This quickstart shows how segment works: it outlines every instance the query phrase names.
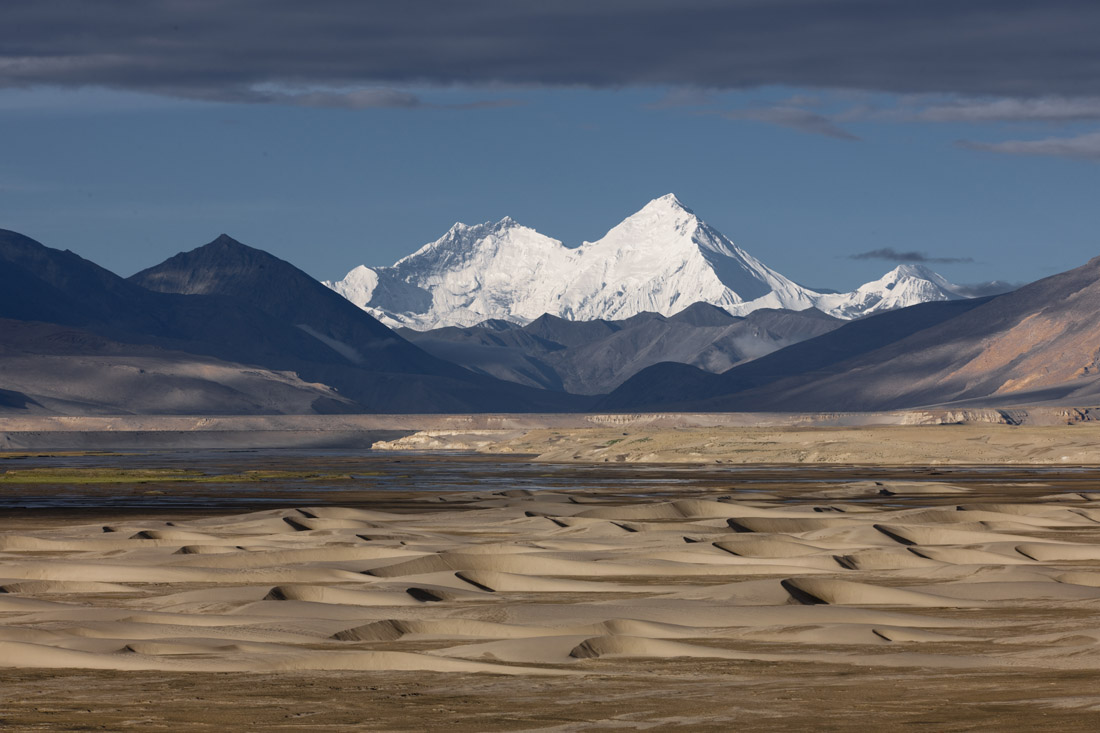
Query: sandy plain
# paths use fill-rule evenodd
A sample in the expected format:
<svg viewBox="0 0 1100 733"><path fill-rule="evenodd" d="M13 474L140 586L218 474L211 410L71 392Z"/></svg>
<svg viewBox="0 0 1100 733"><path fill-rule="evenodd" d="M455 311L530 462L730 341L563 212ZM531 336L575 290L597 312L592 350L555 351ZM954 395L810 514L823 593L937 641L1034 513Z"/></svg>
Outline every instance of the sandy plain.
<svg viewBox="0 0 1100 733"><path fill-rule="evenodd" d="M925 730L1095 729L1100 721L1100 485L1096 469L1074 466L717 465L536 463L525 457L266 453L27 457L0 467L0 725L6 729L553 730L846 730L895 726Z"/></svg>
<svg viewBox="0 0 1100 733"><path fill-rule="evenodd" d="M530 430L517 436L503 434L492 441L484 437L467 445L488 454L514 453L535 455L544 462L580 462L873 465L1100 465L1100 425L1088 422L1057 425L952 424L934 425L765 427L682 427L665 429L640 426ZM416 443L416 434L384 444L390 447ZM464 444L453 439L448 445L453 449Z"/></svg>

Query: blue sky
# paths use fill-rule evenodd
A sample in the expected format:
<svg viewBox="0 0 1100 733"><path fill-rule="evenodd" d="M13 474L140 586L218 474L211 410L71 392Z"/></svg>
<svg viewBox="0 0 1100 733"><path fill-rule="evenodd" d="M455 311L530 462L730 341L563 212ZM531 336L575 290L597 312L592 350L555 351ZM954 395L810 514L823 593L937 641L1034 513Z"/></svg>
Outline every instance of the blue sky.
<svg viewBox="0 0 1100 733"><path fill-rule="evenodd" d="M370 78L341 84L250 82L249 96L123 83L104 75L102 85L92 78L23 80L0 87L0 225L71 250L125 276L225 233L287 259L318 278L338 278L356 264L385 265L442 235L454 221L479 222L508 216L571 245L593 239L653 198L673 191L700 216L769 265L805 285L848 289L896 265L888 259L852 259L851 254L886 249L966 262L930 262L931 266L957 282L1026 281L1074 267L1100 254L1100 139L1100 91L1035 84L1020 93L980 93L981 85L963 90L855 89L812 84L766 84L727 89L684 83L565 84L493 79L401 84Z"/></svg>

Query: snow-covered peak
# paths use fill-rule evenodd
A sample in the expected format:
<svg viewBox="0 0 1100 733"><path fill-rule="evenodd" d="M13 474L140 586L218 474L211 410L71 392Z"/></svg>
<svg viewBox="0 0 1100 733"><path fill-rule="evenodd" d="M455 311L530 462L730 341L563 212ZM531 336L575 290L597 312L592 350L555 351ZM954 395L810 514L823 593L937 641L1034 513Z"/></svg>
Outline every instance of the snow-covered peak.
<svg viewBox="0 0 1100 733"><path fill-rule="evenodd" d="M561 243L543 235L532 229L521 225L508 216L498 221L471 225L455 223L443 237L422 247L414 253L399 260L393 267L409 267L420 269L436 270L453 267L457 263L467 263L486 256L493 257L499 252L506 249L516 250L516 254L525 254L537 256L539 252L561 248Z"/></svg>
<svg viewBox="0 0 1100 733"><path fill-rule="evenodd" d="M899 281L905 278L913 278L927 280L932 282L946 289L951 289L955 287L940 274L921 264L909 263L899 265L881 278L884 282L886 280Z"/></svg>
<svg viewBox="0 0 1100 733"><path fill-rule="evenodd" d="M672 192L663 196L653 199L632 216L627 218L628 221L637 217L686 216L695 217L695 213L681 202Z"/></svg>
<svg viewBox="0 0 1100 733"><path fill-rule="evenodd" d="M879 279L862 285L856 292L874 292L883 293L887 291L895 291L899 289L914 288L941 290L946 294L954 294L956 287L942 276L929 268L919 264L901 264Z"/></svg>
<svg viewBox="0 0 1100 733"><path fill-rule="evenodd" d="M695 213L684 206L672 193L653 200L612 228L598 243L605 247L633 246L635 248L643 248L647 245L662 243L668 244L668 237L689 238L702 223ZM586 242L586 246L597 244Z"/></svg>
<svg viewBox="0 0 1100 733"><path fill-rule="evenodd" d="M324 285L335 290L356 305L362 308L366 306L371 299L379 283L378 271L363 265L354 268L340 281L323 281Z"/></svg>
<svg viewBox="0 0 1100 733"><path fill-rule="evenodd" d="M761 307L805 308L811 306L811 293L764 265L707 224L671 193L652 201L608 231L600 240L585 243L577 250L580 264L569 289L561 297L558 315L575 320L598 318L627 318L645 310L671 315L700 299L739 314ZM766 297L769 302L755 302Z"/></svg>
<svg viewBox="0 0 1100 733"><path fill-rule="evenodd" d="M643 208L658 206L672 207L690 211L678 198L674 193L671 192L652 200Z"/></svg>
<svg viewBox="0 0 1100 733"><path fill-rule="evenodd" d="M844 318L852 318L927 302L961 299L957 287L931 269L919 264L901 264L877 280L866 283L850 293L821 296L819 300L819 307L829 313Z"/></svg>
<svg viewBox="0 0 1100 733"><path fill-rule="evenodd" d="M455 224L446 234L389 267L357 267L342 281L326 284L389 325L426 329L447 326L469 326L493 319L524 324L546 313L571 320L622 319L647 311L670 316L697 302L705 302L740 316L761 308L818 309L845 319L920 302L960 298L948 281L922 265L903 265L850 293L825 294L806 289L771 269L704 222L672 193L651 201L596 240L573 249L509 218L473 225Z"/></svg>
<svg viewBox="0 0 1100 733"><path fill-rule="evenodd" d="M364 265L360 265L352 269L345 277L343 282L352 283L369 290L373 290L377 286L378 280L378 275L376 271ZM332 288L331 281L325 281L324 284Z"/></svg>

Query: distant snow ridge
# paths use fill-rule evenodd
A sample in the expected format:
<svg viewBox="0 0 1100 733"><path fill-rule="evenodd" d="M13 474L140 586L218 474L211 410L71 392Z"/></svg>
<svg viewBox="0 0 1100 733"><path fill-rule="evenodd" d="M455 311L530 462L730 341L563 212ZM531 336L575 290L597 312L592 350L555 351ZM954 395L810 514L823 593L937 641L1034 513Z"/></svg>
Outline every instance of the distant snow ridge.
<svg viewBox="0 0 1100 733"><path fill-rule="evenodd" d="M652 201L597 240L572 249L506 217L498 222L475 225L455 224L443 237L388 267L356 267L342 280L325 284L387 324L424 330L448 326L470 326L493 318L525 324L546 313L572 320L620 320L648 311L670 316L697 302L707 302L740 316L764 307L800 310L815 307L843 319L927 301L959 298L952 285L937 274L921 266L904 265L851 293L823 294L798 285L760 262L686 208L672 193Z"/></svg>
<svg viewBox="0 0 1100 733"><path fill-rule="evenodd" d="M957 291L957 287L929 268L915 264L902 264L878 280L867 283L849 293L819 295L816 302L818 308L836 317L850 319L883 311L896 309L927 302L959 299L964 297Z"/></svg>

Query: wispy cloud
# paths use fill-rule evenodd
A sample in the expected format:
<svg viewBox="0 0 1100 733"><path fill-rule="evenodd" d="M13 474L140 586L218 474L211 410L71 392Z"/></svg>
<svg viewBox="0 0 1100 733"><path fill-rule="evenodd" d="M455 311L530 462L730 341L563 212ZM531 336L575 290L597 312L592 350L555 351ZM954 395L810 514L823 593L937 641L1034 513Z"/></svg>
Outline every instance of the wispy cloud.
<svg viewBox="0 0 1100 733"><path fill-rule="evenodd" d="M840 127L824 115L793 105L752 108L722 112L720 116L732 120L747 120L780 125L808 133L849 141L858 141L860 138Z"/></svg>
<svg viewBox="0 0 1100 733"><path fill-rule="evenodd" d="M829 115L828 121L836 125L852 121L987 124L1013 124L1045 127L1049 130L1064 130L1070 125L1100 121L1100 96L1081 97L1049 96L1029 98L945 97L941 95L902 95L893 103L881 104L859 103ZM957 146L968 149L1007 154L1056 156L1091 160L1100 158L1100 130L1072 135L1054 135L1032 140L1019 139L997 142L966 139L958 141Z"/></svg>
<svg viewBox="0 0 1100 733"><path fill-rule="evenodd" d="M849 255L848 259L859 260L881 260L900 263L938 264L954 264L973 263L975 259L968 257L944 257L932 256L927 253L918 251L900 251L887 247Z"/></svg>
<svg viewBox="0 0 1100 733"><path fill-rule="evenodd" d="M270 101L298 106L356 109L390 108L411 109L425 106L424 101L418 96L409 92L386 88L358 89L343 91L335 91L321 90L295 93L291 92L272 93L265 96Z"/></svg>
<svg viewBox="0 0 1100 733"><path fill-rule="evenodd" d="M961 147L975 150L1018 155L1032 155L1053 156L1089 160L1100 160L1100 132L1092 132L1070 137L1050 137L1034 140L1013 140L993 143L963 140L958 143Z"/></svg>
<svg viewBox="0 0 1100 733"><path fill-rule="evenodd" d="M838 109L836 104L843 95L836 95L832 105L827 104L818 96L801 95L792 97L777 105L738 110L722 113L727 118L759 121L787 126L806 132L840 139L855 140L860 139L845 128L845 122L910 122L987 124L992 123L1038 123L1052 126L1100 120L1100 97L1068 97L1052 96L1033 98L946 97L942 95L902 95L893 103L875 105L863 100ZM857 98L860 94L848 94Z"/></svg>
<svg viewBox="0 0 1100 733"><path fill-rule="evenodd" d="M935 122L1074 122L1100 120L1100 98L1092 97L1078 98L1056 97L1040 97L1042 98L959 99L944 103L932 104L912 111L913 119Z"/></svg>
<svg viewBox="0 0 1100 733"><path fill-rule="evenodd" d="M437 109L468 110L515 106L524 103L513 99L481 100L459 103L443 103L425 100L422 96L408 91L391 88L363 88L341 89L326 88L304 89L290 89L265 85L251 89L225 92L223 96L224 101L251 103L266 103L292 106L357 110L370 109Z"/></svg>

